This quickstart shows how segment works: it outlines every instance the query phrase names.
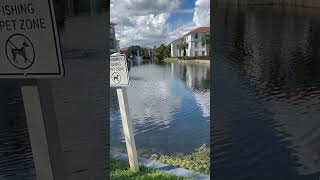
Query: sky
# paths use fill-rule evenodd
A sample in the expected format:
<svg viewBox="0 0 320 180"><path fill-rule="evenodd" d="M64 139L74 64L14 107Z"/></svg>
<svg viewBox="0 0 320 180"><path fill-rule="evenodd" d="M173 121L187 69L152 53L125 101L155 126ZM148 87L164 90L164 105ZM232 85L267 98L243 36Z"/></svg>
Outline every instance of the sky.
<svg viewBox="0 0 320 180"><path fill-rule="evenodd" d="M116 23L116 38L120 40L120 48L136 45L153 47L154 45L158 46L162 43L167 44L178 38L182 37L183 35L196 28L202 26L210 26L210 0L111 0L110 8L111 12L111 22Z"/></svg>

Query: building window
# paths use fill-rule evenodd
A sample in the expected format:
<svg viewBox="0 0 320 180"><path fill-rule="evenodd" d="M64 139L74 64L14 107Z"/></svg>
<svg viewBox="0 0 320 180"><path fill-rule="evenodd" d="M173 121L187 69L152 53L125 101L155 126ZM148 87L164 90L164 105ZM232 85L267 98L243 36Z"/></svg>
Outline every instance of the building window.
<svg viewBox="0 0 320 180"><path fill-rule="evenodd" d="M197 49L198 45L198 42L195 42L195 46Z"/></svg>
<svg viewBox="0 0 320 180"><path fill-rule="evenodd" d="M195 56L198 56L198 51L195 51Z"/></svg>
<svg viewBox="0 0 320 180"><path fill-rule="evenodd" d="M198 33L195 33L195 39L198 39Z"/></svg>
<svg viewBox="0 0 320 180"><path fill-rule="evenodd" d="M205 51L202 51L202 56L205 56Z"/></svg>

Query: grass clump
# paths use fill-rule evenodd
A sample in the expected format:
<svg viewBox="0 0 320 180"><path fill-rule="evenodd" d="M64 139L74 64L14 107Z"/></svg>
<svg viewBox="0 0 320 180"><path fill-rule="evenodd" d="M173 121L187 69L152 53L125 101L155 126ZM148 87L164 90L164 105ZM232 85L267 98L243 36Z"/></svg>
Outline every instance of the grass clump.
<svg viewBox="0 0 320 180"><path fill-rule="evenodd" d="M163 61L163 62L168 63L177 63L177 60L179 59L175 58L165 58Z"/></svg>
<svg viewBox="0 0 320 180"><path fill-rule="evenodd" d="M173 156L161 155L159 155L155 154L151 155L150 159L175 166L178 167L184 168L197 172L209 175L210 173L210 149L207 144L206 146L205 144L195 150L196 151L191 154L186 155L182 154L178 154Z"/></svg>
<svg viewBox="0 0 320 180"><path fill-rule="evenodd" d="M119 160L111 158L110 175L112 180L162 180L187 180L187 178L183 177L179 177L165 172L163 171L150 169L143 166L140 167L140 171L138 173L134 173L130 170L129 165L127 161Z"/></svg>

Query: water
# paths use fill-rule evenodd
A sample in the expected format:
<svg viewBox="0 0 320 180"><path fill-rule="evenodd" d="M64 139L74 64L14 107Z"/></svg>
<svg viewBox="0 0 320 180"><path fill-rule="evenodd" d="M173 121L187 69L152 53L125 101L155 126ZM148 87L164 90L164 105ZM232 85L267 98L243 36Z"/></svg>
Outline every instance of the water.
<svg viewBox="0 0 320 180"><path fill-rule="evenodd" d="M35 174L33 161L28 132L24 111L24 107L19 88L18 84L14 82L7 81L1 80L0 97L1 101L0 108L0 179L9 180L33 180Z"/></svg>
<svg viewBox="0 0 320 180"><path fill-rule="evenodd" d="M133 122L135 131L136 145L139 152L154 152L167 154L184 153L188 153L192 152L203 144L209 144L210 108L210 98L209 85L210 69L209 65L173 64L159 65L147 60L143 62L138 62L134 64L129 73L131 86L127 88L130 115ZM118 150L125 150L125 144L122 130L122 126L115 91L111 93L112 101L110 115L111 113L111 148Z"/></svg>
<svg viewBox="0 0 320 180"><path fill-rule="evenodd" d="M212 111L214 115L213 127L211 131L213 151L211 172L214 179L239 180L257 179L262 180L278 179L285 180L318 180L320 176L320 63L320 9L256 7L242 8L216 9L213 16L214 26L213 34L214 38L214 60L213 79L214 83Z"/></svg>

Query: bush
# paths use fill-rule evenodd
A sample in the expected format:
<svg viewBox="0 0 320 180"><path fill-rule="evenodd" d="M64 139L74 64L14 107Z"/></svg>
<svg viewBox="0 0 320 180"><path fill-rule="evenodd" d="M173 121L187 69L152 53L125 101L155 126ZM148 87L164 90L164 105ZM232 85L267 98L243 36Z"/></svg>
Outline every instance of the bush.
<svg viewBox="0 0 320 180"><path fill-rule="evenodd" d="M173 156L160 155L154 154L150 156L150 159L164 163L169 164L174 166L188 169L197 172L205 174L210 174L210 148L206 145L205 144L203 145L197 149L196 149L194 153L187 155L182 154L178 154Z"/></svg>

